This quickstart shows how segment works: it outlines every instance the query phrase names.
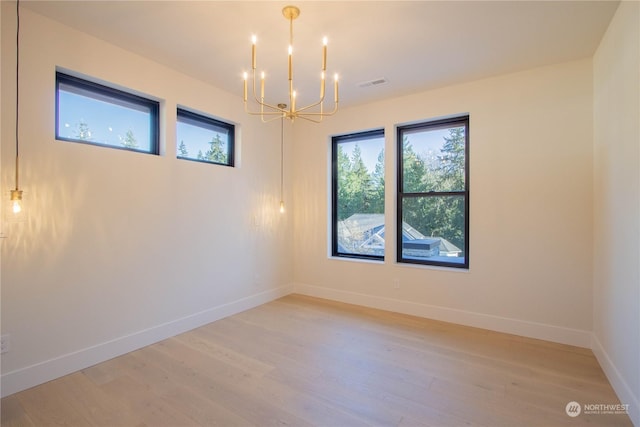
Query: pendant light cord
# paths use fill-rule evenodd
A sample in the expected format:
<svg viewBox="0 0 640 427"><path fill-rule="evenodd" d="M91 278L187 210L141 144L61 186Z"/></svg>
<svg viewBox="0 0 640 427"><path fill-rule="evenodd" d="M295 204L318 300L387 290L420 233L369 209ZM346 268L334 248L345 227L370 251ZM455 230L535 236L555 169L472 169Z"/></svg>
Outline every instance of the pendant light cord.
<svg viewBox="0 0 640 427"><path fill-rule="evenodd" d="M19 118L19 39L20 25L19 4L19 0L16 0L16 17L17 21L16 38L16 123L15 128L16 150L15 182L16 184L15 190L19 190L19 134L18 130Z"/></svg>
<svg viewBox="0 0 640 427"><path fill-rule="evenodd" d="M281 184L280 189L281 201L283 201L283 179L284 157L284 129L283 131L284 116L282 116L281 119L281 166L281 172L280 176Z"/></svg>

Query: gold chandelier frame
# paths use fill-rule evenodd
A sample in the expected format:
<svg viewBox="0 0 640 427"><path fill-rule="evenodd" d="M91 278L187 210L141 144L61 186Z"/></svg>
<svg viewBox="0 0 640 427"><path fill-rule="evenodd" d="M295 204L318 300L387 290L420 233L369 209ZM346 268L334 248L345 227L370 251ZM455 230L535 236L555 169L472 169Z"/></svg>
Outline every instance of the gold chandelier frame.
<svg viewBox="0 0 640 427"><path fill-rule="evenodd" d="M243 78L244 82L244 92L243 96L245 112L251 115L259 115L264 123L280 118L286 118L293 121L297 118L319 123L326 117L335 114L338 109L339 100L338 87L338 74L334 75L334 109L325 113L324 108L326 77L327 49L327 37L323 38L320 90L319 101L297 109L296 102L297 93L294 89L293 78L293 22L300 14L300 10L295 6L285 6L282 11L283 16L289 21L290 26L289 39L288 62L289 104L280 103L276 105L265 102L265 73L261 72L260 83L260 98L256 90L256 73L257 63L256 44L257 40L256 35L252 37L251 69L252 79L252 93L254 101L260 107L259 111L250 111L248 104L248 75L245 71Z"/></svg>

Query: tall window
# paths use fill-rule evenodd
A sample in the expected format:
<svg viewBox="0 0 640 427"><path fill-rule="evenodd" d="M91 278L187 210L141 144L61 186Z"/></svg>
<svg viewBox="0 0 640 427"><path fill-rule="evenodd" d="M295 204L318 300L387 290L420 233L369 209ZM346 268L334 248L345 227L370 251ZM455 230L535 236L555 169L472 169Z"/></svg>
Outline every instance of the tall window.
<svg viewBox="0 0 640 427"><path fill-rule="evenodd" d="M177 158L185 159L230 166L234 166L234 144L235 126L209 117L178 108L177 113L177 126L176 130L177 144Z"/></svg>
<svg viewBox="0 0 640 427"><path fill-rule="evenodd" d="M398 173L397 262L435 265L462 268L469 268L469 161L468 156L469 116L398 127Z"/></svg>
<svg viewBox="0 0 640 427"><path fill-rule="evenodd" d="M333 137L332 142L332 256L378 259L384 259L385 235L384 210L384 129Z"/></svg>
<svg viewBox="0 0 640 427"><path fill-rule="evenodd" d="M56 71L56 139L105 146L155 154L159 154L159 103L149 99L62 73Z"/></svg>

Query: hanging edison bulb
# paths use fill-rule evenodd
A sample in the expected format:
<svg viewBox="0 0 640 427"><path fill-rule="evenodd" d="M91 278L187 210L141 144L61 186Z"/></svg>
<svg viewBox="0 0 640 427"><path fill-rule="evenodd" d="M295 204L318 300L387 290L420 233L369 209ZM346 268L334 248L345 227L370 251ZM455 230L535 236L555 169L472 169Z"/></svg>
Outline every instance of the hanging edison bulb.
<svg viewBox="0 0 640 427"><path fill-rule="evenodd" d="M13 214L19 215L22 211L22 191L17 189L11 191L11 207Z"/></svg>

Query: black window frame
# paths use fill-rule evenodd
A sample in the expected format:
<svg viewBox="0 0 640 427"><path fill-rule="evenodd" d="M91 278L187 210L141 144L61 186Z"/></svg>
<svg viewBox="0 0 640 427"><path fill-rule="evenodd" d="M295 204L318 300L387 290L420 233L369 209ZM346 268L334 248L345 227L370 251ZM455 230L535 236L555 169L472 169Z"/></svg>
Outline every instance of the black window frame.
<svg viewBox="0 0 640 427"><path fill-rule="evenodd" d="M97 146L156 155L160 154L159 135L160 137L159 102L148 98L71 75L60 71L56 71L55 96L56 96L55 115L55 139L63 141L86 144ZM146 150L120 146L75 138L65 137L61 136L59 132L59 116L60 112L59 87L61 83L72 87L84 92L90 92L94 98L108 102L115 105L135 105L149 110L149 125L150 149Z"/></svg>
<svg viewBox="0 0 640 427"><path fill-rule="evenodd" d="M205 128L212 126L226 129L228 132L228 162L224 163L211 161L178 155L179 144L176 130L176 158L180 159L202 163L218 165L231 167L235 167L235 125L203 114L194 112L188 109L181 107L177 107L176 114L176 124L180 121L181 117L186 122L194 126L199 126Z"/></svg>
<svg viewBox="0 0 640 427"><path fill-rule="evenodd" d="M376 255L345 253L338 251L338 182L337 178L338 166L338 152L337 147L339 143L370 139L374 137L385 137L385 128L380 128L371 130L341 135L332 136L331 143L331 157L332 161L331 174L331 192L332 190L331 201L332 205L331 210L331 254L333 257L382 261L385 259L384 255L380 256Z"/></svg>
<svg viewBox="0 0 640 427"><path fill-rule="evenodd" d="M468 114L454 117L411 124L397 127L397 173L396 242L397 262L404 264L416 264L469 270L469 252L470 180L469 135L470 120ZM465 186L464 190L456 191L403 192L403 175L404 159L403 133L408 130L425 129L440 129L446 127L456 127L461 125L465 126ZM423 197L441 197L443 196L464 196L464 234L465 238L464 245L464 262L462 263L434 260L407 258L403 258L403 201L408 198Z"/></svg>

